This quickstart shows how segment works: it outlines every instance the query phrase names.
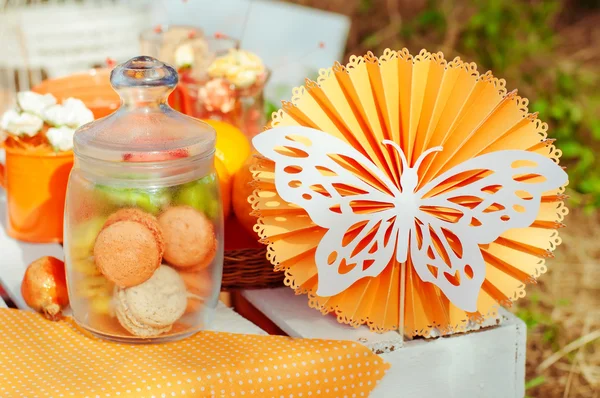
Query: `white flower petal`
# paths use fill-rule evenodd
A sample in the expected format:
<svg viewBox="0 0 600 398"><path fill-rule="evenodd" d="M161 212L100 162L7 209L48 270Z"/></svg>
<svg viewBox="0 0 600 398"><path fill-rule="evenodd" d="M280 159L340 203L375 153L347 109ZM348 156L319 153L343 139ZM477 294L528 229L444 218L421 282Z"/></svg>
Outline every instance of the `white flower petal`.
<svg viewBox="0 0 600 398"><path fill-rule="evenodd" d="M7 131L11 123L15 120L19 118L19 113L12 109L5 112L0 120L0 128Z"/></svg>
<svg viewBox="0 0 600 398"><path fill-rule="evenodd" d="M82 101L74 98L69 98L64 101L62 105L54 105L45 110L44 115L45 120L50 124L56 126L67 126L73 128L77 128L84 124L88 123L94 120L93 113L85 105Z"/></svg>
<svg viewBox="0 0 600 398"><path fill-rule="evenodd" d="M43 120L39 117L33 114L25 112L20 114L14 110L10 110L5 112L0 123L2 130L12 134L20 136L24 135L30 137L34 136L43 128Z"/></svg>
<svg viewBox="0 0 600 398"><path fill-rule="evenodd" d="M183 44L178 47L175 52L175 63L178 69L185 66L194 66L194 47L190 44Z"/></svg>
<svg viewBox="0 0 600 398"><path fill-rule="evenodd" d="M29 91L19 92L17 95L17 101L20 109L23 111L35 114L35 115L42 116L45 109L51 106L56 104L56 99L53 95L49 94L43 95Z"/></svg>
<svg viewBox="0 0 600 398"><path fill-rule="evenodd" d="M69 150L73 148L73 137L75 130L71 128L63 126L58 128L49 128L46 134L47 137L54 150L59 151L65 151Z"/></svg>
<svg viewBox="0 0 600 398"><path fill-rule="evenodd" d="M265 72L265 68L260 58L255 54L242 50L231 49L227 55L217 58L210 66L208 70L209 75L214 78L221 77L225 77L238 88L245 88L254 84L257 80L259 76Z"/></svg>
<svg viewBox="0 0 600 398"><path fill-rule="evenodd" d="M238 73L238 74L234 76L229 80L237 87L242 88L246 88L252 86L256 81L258 77L256 72L251 70L247 70Z"/></svg>

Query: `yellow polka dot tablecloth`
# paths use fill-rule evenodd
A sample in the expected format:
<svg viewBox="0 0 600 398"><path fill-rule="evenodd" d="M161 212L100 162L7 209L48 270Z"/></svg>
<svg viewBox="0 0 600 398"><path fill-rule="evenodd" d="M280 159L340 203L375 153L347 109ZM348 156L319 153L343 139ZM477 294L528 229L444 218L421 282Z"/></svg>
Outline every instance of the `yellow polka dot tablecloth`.
<svg viewBox="0 0 600 398"><path fill-rule="evenodd" d="M351 341L337 341L300 339L278 336L245 335L216 332L202 332L179 342L148 345L131 345L108 342L81 332L70 317L58 322L52 322L35 313L9 309L0 309L0 398L69 397L287 397L367 397L390 366L367 348Z"/></svg>

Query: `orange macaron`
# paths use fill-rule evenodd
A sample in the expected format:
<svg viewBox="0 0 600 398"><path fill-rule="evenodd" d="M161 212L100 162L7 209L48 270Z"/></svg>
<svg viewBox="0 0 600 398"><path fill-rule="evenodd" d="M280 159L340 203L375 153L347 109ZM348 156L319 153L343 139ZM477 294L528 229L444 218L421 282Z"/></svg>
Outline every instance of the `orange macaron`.
<svg viewBox="0 0 600 398"><path fill-rule="evenodd" d="M165 245L164 260L173 266L181 269L198 270L207 267L213 260L217 251L217 241L213 224L205 215L192 207L188 206L176 206L168 209L158 217L158 222L164 238Z"/></svg>
<svg viewBox="0 0 600 398"><path fill-rule="evenodd" d="M135 208L123 208L112 214L106 221L103 227L103 229L119 221L132 221L140 223L150 230L153 234L158 243L161 255L164 253L164 239L157 220L154 216L139 209Z"/></svg>
<svg viewBox="0 0 600 398"><path fill-rule="evenodd" d="M96 239L94 247L94 257L96 265L102 274L117 286L122 288L135 286L148 280L160 265L162 258L162 247L152 230L141 223L127 220L114 222L102 229Z"/></svg>
<svg viewBox="0 0 600 398"><path fill-rule="evenodd" d="M211 273L206 270L199 270L201 271L189 272L180 271L179 274L183 280L188 294L187 299L187 305L185 313L197 312L202 306L205 301L213 294L214 288L214 282Z"/></svg>

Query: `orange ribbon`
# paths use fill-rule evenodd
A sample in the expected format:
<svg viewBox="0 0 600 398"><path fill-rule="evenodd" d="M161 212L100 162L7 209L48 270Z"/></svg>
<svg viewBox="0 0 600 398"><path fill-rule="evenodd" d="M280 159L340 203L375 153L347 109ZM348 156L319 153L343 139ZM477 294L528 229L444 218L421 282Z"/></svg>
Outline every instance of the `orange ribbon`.
<svg viewBox="0 0 600 398"><path fill-rule="evenodd" d="M81 332L70 318L57 322L51 322L34 313L2 308L0 317L0 397L166 397L233 397L248 396L271 397L303 397L314 396L337 397L367 397L390 366L363 345L349 341L339 341L300 339L278 336L247 335L216 332L202 332L178 342L149 345L131 345L108 342Z"/></svg>

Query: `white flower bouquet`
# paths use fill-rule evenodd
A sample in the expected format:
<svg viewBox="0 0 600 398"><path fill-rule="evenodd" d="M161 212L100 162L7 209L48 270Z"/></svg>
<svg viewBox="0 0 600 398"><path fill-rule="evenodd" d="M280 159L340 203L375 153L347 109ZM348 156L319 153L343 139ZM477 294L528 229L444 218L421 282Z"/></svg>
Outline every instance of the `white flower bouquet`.
<svg viewBox="0 0 600 398"><path fill-rule="evenodd" d="M73 148L73 134L77 128L94 120L94 116L91 110L87 108L81 100L73 98L68 98L59 104L54 96L50 94L44 95L29 91L17 93L17 103L16 107L5 112L0 119L0 128L5 146L33 150L50 150L55 152L68 151Z"/></svg>

